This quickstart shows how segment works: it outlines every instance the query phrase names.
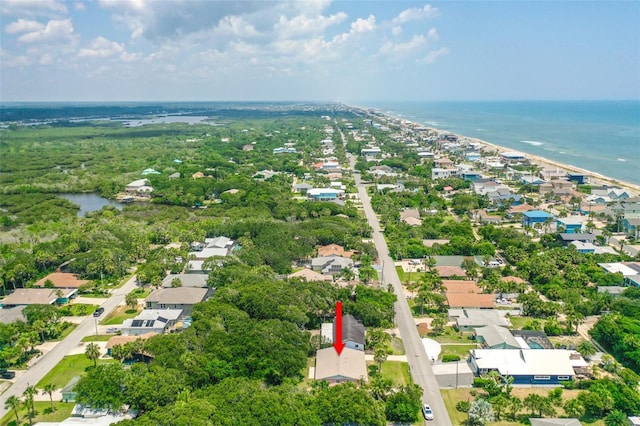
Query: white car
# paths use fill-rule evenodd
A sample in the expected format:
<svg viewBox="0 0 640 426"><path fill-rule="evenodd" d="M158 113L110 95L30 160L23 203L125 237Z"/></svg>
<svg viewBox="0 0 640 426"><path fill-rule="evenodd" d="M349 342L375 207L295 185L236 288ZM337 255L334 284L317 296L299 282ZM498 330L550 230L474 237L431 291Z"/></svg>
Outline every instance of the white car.
<svg viewBox="0 0 640 426"><path fill-rule="evenodd" d="M429 404L424 404L422 410L423 415L426 420L433 420L434 418L433 412Z"/></svg>

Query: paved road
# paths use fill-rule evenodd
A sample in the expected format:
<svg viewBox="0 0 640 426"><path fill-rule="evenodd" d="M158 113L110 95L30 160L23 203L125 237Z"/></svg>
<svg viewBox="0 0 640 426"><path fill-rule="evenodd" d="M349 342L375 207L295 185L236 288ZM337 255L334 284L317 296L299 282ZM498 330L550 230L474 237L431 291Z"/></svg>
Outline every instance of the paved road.
<svg viewBox="0 0 640 426"><path fill-rule="evenodd" d="M0 419L9 411L5 409L5 402L11 395L21 396L25 389L31 385L35 385L56 365L69 353L75 348L81 344L81 340L86 336L95 334L97 322L101 319L90 316L82 321L65 339L60 342L51 350L39 358L38 361L22 374L16 378L14 383L0 396ZM104 307L105 312L103 316L124 302L125 296L135 288L136 284L136 278L134 274L122 287L114 291L114 293L100 306Z"/></svg>
<svg viewBox="0 0 640 426"><path fill-rule="evenodd" d="M389 253L379 222L372 208L366 189L361 182L359 174L354 174L358 193L367 219L373 230L373 239L380 259L382 263L382 277L384 285L391 284L397 297L397 301L394 306L395 310L395 317L400 334L403 341L410 369L414 382L424 389L423 402L430 404L434 412L434 421L428 423L439 426L448 426L452 424L445 407L443 399L440 393L438 384L432 370L431 362L427 356L421 339L418 333L415 322L408 305L401 282ZM355 161L353 157L349 155L352 171Z"/></svg>

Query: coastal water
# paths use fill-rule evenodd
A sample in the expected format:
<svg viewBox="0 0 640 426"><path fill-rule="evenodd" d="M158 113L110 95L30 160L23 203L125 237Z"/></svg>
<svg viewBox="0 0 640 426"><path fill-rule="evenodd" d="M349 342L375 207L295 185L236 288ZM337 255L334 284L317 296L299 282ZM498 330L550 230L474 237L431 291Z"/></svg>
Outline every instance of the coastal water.
<svg viewBox="0 0 640 426"><path fill-rule="evenodd" d="M99 210L105 206L110 205L115 206L118 210L122 210L122 204L99 196L95 194L87 193L81 194L59 194L57 195L68 200L80 206L80 210L78 213L78 217L84 217L85 213Z"/></svg>
<svg viewBox="0 0 640 426"><path fill-rule="evenodd" d="M579 167L615 179L640 185L640 101L551 101L517 102L505 101L499 102L403 102L366 103L368 107L372 107L389 114L436 128L471 137L525 153L541 156L554 161Z"/></svg>

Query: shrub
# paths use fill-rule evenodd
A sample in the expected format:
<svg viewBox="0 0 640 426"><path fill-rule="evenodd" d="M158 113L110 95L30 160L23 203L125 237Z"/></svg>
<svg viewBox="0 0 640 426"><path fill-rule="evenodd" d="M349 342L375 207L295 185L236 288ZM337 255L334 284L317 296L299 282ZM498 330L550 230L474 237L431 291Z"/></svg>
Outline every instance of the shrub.
<svg viewBox="0 0 640 426"><path fill-rule="evenodd" d="M451 362L458 361L462 358L459 355L455 354L444 354L442 357L442 362Z"/></svg>
<svg viewBox="0 0 640 426"><path fill-rule="evenodd" d="M467 413L469 410L471 405L469 401L462 400L457 402L455 407L457 411Z"/></svg>

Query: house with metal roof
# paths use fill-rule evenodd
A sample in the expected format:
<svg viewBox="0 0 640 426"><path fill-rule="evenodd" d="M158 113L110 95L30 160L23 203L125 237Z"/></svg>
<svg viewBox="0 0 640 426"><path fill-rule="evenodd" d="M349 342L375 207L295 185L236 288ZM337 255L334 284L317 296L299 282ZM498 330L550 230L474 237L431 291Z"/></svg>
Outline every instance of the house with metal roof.
<svg viewBox="0 0 640 426"><path fill-rule="evenodd" d="M311 260L311 266L314 271L318 271L326 275L332 275L341 273L344 268L350 269L353 268L354 264L353 260L344 257L338 256L319 256Z"/></svg>
<svg viewBox="0 0 640 426"><path fill-rule="evenodd" d="M556 385L563 381L572 381L575 376L574 368L584 367L588 365L579 353L570 350L552 349L475 349L470 351L469 363L475 374L480 375L486 374L492 371L496 371L503 376L513 376L515 385Z"/></svg>
<svg viewBox="0 0 640 426"><path fill-rule="evenodd" d="M553 215L547 212L538 210L532 210L523 213L522 222L522 227L532 227L536 223L544 223L549 219L553 219Z"/></svg>
<svg viewBox="0 0 640 426"><path fill-rule="evenodd" d="M213 295L213 290L209 288L179 287L174 288L161 288L154 291L145 299L146 309L169 309L180 310L184 316L190 315L194 305L204 301Z"/></svg>
<svg viewBox="0 0 640 426"><path fill-rule="evenodd" d="M203 288L207 287L207 283L208 275L204 274L192 273L194 274L170 274L165 277L162 282L161 286L165 288L178 287ZM179 282L179 285L176 284Z"/></svg>
<svg viewBox="0 0 640 426"><path fill-rule="evenodd" d="M477 342L485 349L519 349L521 347L515 338L507 328L493 324L475 328L474 333Z"/></svg>
<svg viewBox="0 0 640 426"><path fill-rule="evenodd" d="M152 332L160 334L167 332L174 326L182 314L182 310L178 309L144 309L139 315L134 318L125 320L121 328L122 335L127 336L137 336Z"/></svg>

